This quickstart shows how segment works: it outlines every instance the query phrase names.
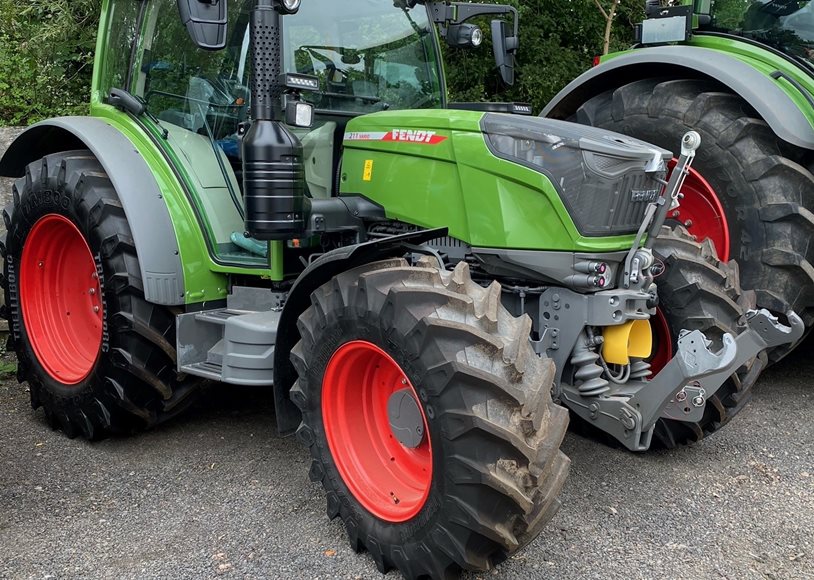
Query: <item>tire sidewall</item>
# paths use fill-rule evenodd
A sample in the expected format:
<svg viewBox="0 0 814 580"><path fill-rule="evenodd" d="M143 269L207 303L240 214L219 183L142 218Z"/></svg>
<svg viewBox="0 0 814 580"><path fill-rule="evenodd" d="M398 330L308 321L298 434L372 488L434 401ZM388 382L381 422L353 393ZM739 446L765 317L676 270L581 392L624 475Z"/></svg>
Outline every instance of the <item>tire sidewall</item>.
<svg viewBox="0 0 814 580"><path fill-rule="evenodd" d="M15 205L7 235L7 255L4 268L9 287L6 297L7 304L12 305L11 296L16 295L20 301L25 299L20 292L21 259L24 245L34 225L43 217L56 214L68 218L81 232L90 249L99 272L103 304L103 336L99 354L88 377L74 385L68 385L53 379L40 362L31 344L20 304L14 304L11 309L12 327L19 362L29 371L26 378L43 387L44 392L56 400L92 399L101 388L102 367L106 364L104 355L109 349L107 296L104 285L104 266L101 249L101 240L86 228L87 218L79 214L82 198L62 184L44 183L34 178L20 193L19 203Z"/></svg>

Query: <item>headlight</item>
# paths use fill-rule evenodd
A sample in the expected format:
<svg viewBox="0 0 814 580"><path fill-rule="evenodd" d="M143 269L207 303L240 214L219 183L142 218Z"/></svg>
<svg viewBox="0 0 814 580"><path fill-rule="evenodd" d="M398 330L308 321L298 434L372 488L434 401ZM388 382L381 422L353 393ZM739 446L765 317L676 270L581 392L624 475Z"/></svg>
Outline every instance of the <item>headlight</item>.
<svg viewBox="0 0 814 580"><path fill-rule="evenodd" d="M483 33L480 28L476 28L472 30L471 41L471 45L474 47L479 47L483 42Z"/></svg>

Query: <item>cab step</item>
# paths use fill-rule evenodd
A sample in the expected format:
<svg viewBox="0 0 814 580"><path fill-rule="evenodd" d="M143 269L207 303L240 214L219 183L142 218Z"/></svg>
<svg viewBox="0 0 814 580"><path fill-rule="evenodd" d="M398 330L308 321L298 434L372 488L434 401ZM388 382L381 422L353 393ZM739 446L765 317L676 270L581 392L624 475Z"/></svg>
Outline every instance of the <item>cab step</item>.
<svg viewBox="0 0 814 580"><path fill-rule="evenodd" d="M183 314L177 317L178 372L226 383L240 385L271 385L273 381L274 353L283 300L283 296L266 289L248 288L235 288L227 300L227 308Z"/></svg>

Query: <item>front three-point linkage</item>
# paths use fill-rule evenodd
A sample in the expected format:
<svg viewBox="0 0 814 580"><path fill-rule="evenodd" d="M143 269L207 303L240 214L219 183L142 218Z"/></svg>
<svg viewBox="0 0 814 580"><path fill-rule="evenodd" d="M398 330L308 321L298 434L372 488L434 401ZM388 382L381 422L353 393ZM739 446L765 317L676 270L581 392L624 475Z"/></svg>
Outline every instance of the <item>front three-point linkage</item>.
<svg viewBox="0 0 814 580"><path fill-rule="evenodd" d="M699 330L682 332L677 343L677 353L653 379L632 381L610 387L606 393L595 397L585 397L578 388L563 384L562 399L580 416L616 438L632 451L644 451L650 447L656 423L660 418L696 423L701 420L707 400L714 395L736 370L764 350L799 341L804 331L803 321L793 312L787 313L788 327L766 310L748 311L746 316L747 328L736 338L727 333L722 336L722 347L718 353L710 350L711 341ZM700 143L700 135L692 131L683 138L681 155L661 198L650 206L625 264L624 285L637 284L636 274L641 270L641 261L646 260L669 211L679 206L681 189ZM640 244L645 234L649 236L645 244Z"/></svg>

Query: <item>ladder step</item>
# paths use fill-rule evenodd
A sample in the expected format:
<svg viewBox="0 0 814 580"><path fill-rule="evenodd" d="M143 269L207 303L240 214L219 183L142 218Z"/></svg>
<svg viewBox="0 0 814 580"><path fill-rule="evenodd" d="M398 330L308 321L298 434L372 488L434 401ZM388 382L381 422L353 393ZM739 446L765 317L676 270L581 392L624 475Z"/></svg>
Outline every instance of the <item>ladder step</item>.
<svg viewBox="0 0 814 580"><path fill-rule="evenodd" d="M182 372L192 375L217 381L221 381L222 377L222 365L206 361L181 367Z"/></svg>
<svg viewBox="0 0 814 580"><path fill-rule="evenodd" d="M218 310L203 312L195 314L195 320L202 322L209 323L217 325L224 326L229 319L233 317L252 313L252 311L225 309Z"/></svg>

